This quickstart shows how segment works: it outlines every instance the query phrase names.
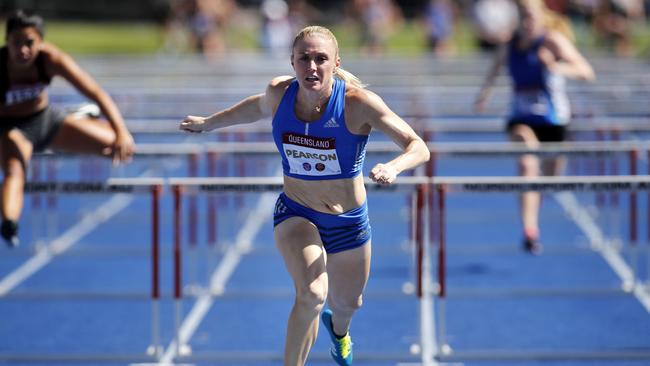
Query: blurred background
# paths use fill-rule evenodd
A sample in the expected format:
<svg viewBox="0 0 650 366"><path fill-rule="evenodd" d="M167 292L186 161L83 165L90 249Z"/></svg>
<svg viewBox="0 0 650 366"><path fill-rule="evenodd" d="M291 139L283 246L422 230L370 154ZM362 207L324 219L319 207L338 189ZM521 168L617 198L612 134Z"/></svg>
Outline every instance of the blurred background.
<svg viewBox="0 0 650 366"><path fill-rule="evenodd" d="M516 155L473 152L481 142L507 142L503 127L512 89L504 71L486 111L478 114L471 109L497 45L508 39L518 16L511 0L0 0L0 34L4 34L4 17L17 8L34 10L45 18L45 38L72 55L114 98L138 144L138 156L131 165L112 167L107 159L62 155L37 157L30 173L33 181L104 179L108 177L211 177L276 176L280 170L277 155L247 156L198 149L198 145L271 142L267 121L208 134L180 134L177 123L187 114L207 115L262 91L272 76L290 74L290 45L296 32L307 24L327 25L338 38L344 68L354 73L430 142L456 143L471 154L439 154L430 170L438 176L517 176ZM447 334L455 353L445 360L465 362L466 366L532 366L542 364L552 366L646 366L650 359L650 237L647 196L639 193L639 203L617 192L577 193L577 204L569 205L565 195L545 200L542 216L546 254L537 259L520 251L516 195L459 195L447 201L450 293ZM22 220L21 248L0 251L0 346L0 363L43 365L78 363L112 365L155 360L149 351L159 328L165 364L179 356L171 343L178 329L178 313L172 313L173 194L166 192L161 198L162 321L153 320L150 297L150 197L31 195ZM194 358L179 358L197 364L278 364L283 341L284 317L268 317L268 313L287 313L293 289L273 244L270 214L273 202L255 194L228 194L196 202L197 196L186 197L183 268L184 310L191 328L184 341L194 349ZM547 6L569 23L578 48L593 65L598 77L594 83L568 82L573 114L570 141L594 143L612 140L633 149L638 141L650 141L650 0L546 0ZM413 295L414 266L410 198L397 194L379 199L371 198L377 243L373 242L373 274L364 308L355 324L355 365L384 366L425 359L431 320L441 302L420 304ZM571 157L568 175L648 174L650 154L618 149L605 155ZM86 99L59 77L49 90L51 103L76 107ZM322 333L314 350L314 360L329 361L328 338ZM205 303L208 288L220 288L213 306ZM198 214L217 201L220 214ZM623 289L621 284L640 283L634 293ZM366 168L384 157L369 155ZM196 319L194 310L197 303L206 311ZM234 250L236 265L223 260ZM635 227L637 207L643 223ZM611 251L598 249L604 239Z"/></svg>
<svg viewBox="0 0 650 366"><path fill-rule="evenodd" d="M2 0L0 4L0 15L5 16L13 9L21 8L35 10L46 18L47 39L73 54L114 53L161 54L178 54L199 53L212 58L221 57L227 50L248 51L263 50L272 53L288 54L288 45L296 31L307 24L321 24L331 28L339 40L343 54L356 53L415 55L430 53L440 57L471 54L492 49L516 20L516 12L509 0L333 0L325 2L314 0L144 0L135 2L127 0ZM588 54L593 53L643 57L650 55L650 28L648 24L650 0L546 0L547 6L570 20L579 49Z"/></svg>

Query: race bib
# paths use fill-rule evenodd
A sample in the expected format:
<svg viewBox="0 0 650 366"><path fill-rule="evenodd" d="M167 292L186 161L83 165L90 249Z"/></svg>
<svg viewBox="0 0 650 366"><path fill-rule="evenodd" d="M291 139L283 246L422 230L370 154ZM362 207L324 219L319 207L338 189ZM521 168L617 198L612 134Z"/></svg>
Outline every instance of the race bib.
<svg viewBox="0 0 650 366"><path fill-rule="evenodd" d="M46 84L38 83L34 85L24 86L16 86L8 90L7 91L5 97L5 105L11 105L27 101L36 99L43 91L47 86Z"/></svg>
<svg viewBox="0 0 650 366"><path fill-rule="evenodd" d="M514 101L514 114L523 116L528 115L547 116L550 112L550 101L548 96L542 91L518 91L515 96Z"/></svg>
<svg viewBox="0 0 650 366"><path fill-rule="evenodd" d="M323 176L341 174L341 169L336 151L335 138L321 138L291 133L287 133L283 135L283 149L289 165L291 174L314 176Z"/></svg>

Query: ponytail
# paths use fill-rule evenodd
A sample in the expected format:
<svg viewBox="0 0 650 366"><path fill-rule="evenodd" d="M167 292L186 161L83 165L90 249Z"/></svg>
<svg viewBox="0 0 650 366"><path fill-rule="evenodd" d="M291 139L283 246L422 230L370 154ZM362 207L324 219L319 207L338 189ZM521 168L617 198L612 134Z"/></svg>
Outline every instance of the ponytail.
<svg viewBox="0 0 650 366"><path fill-rule="evenodd" d="M350 84L357 87L361 88L365 88L366 85L362 83L360 79L356 76L350 72L338 67L335 72L336 77L337 77L342 80L347 84Z"/></svg>
<svg viewBox="0 0 650 366"><path fill-rule="evenodd" d="M543 18L544 26L549 29L555 30L561 33L566 37L573 42L575 42L575 35L572 29L569 19L565 16L558 13L544 6L543 11Z"/></svg>

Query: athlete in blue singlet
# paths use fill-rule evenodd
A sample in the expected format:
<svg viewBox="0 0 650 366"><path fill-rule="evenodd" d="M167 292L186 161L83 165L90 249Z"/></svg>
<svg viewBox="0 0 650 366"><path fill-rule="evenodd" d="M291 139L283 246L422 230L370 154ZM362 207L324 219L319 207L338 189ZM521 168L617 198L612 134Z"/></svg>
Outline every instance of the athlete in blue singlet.
<svg viewBox="0 0 650 366"><path fill-rule="evenodd" d="M282 158L283 171L285 176L303 180L318 180L351 179L361 174L365 155L365 149L368 139L368 134L359 135L351 133L346 126L344 109L345 103L345 81L334 76L334 83L329 101L322 115L318 120L308 123L297 118L294 109L299 83L295 80L290 84L281 101L273 118L272 126L274 139ZM278 199L274 216L274 226L293 216L303 217L317 225L326 253L334 253L358 247L370 241L370 230L366 203L343 214L335 215L310 209L292 200L283 193Z"/></svg>
<svg viewBox="0 0 650 366"><path fill-rule="evenodd" d="M46 148L102 155L113 155L114 162L127 161L134 152L134 140L126 128L121 115L114 102L88 74L83 71L69 55L43 39L43 21L40 16L19 10L9 17L6 24L6 46L0 48L0 161L4 176L0 209L3 221L0 227L0 235L12 246L18 245L18 221L23 205L23 190L26 174L26 168L34 151L41 151ZM49 105L47 88L54 76L61 76L73 85L82 93L98 105L108 122L73 114L67 114Z"/></svg>
<svg viewBox="0 0 650 366"><path fill-rule="evenodd" d="M595 76L592 68L566 35L543 22L549 18L556 24L562 24L545 6L542 0L517 0L520 23L511 41L502 46L496 55L495 61L476 100L476 109L482 111L489 96L491 88L502 66L506 64L512 81L513 92L511 110L507 125L507 130L512 141L523 142L532 147L538 146L540 142L553 142L564 141L570 117L569 103L565 90L565 78L584 80L593 80ZM538 215L541 197L539 192L524 192L521 198L521 208L524 237L523 243L525 249L534 254L541 253L542 248L538 240L539 236ZM541 170L545 175L559 174L563 168L564 161L560 156L545 160L541 168L539 160L536 156L527 154L520 158L520 173L524 176L538 176Z"/></svg>
<svg viewBox="0 0 650 366"><path fill-rule="evenodd" d="M333 342L331 354L338 365L351 365L353 357L351 339L348 331L352 317L362 304L362 296L369 274L371 246L371 231L367 212L366 195L362 171L369 132L374 128L386 134L402 148L403 152L389 162L374 165L368 176L377 183L388 184L394 182L398 174L428 160L430 151L407 123L390 110L379 96L364 88L355 76L341 69L336 38L327 28L312 26L300 31L293 42L291 61L296 75L276 77L270 82L265 93L248 97L236 105L207 117L187 116L179 128L192 132L200 132L242 123L253 122L267 116L272 116L273 136L281 156L284 175L284 187L274 209L274 234L276 243L295 285L296 297L288 322L284 356L284 366L304 366L317 335L319 314ZM330 309L323 310L326 299Z"/></svg>

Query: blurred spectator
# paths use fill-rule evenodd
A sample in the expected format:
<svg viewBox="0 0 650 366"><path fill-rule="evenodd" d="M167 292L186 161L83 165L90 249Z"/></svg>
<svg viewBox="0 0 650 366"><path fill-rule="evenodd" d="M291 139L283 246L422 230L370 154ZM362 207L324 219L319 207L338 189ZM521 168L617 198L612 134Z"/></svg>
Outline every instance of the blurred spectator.
<svg viewBox="0 0 650 366"><path fill-rule="evenodd" d="M618 56L629 56L634 53L631 38L631 27L634 21L640 19L644 16L644 5L643 0L600 0L593 19L593 26L602 41Z"/></svg>
<svg viewBox="0 0 650 366"><path fill-rule="evenodd" d="M165 21L164 30L164 50L167 52L177 53L186 50L189 38L191 37L189 33L188 21L193 11L192 1L184 0L171 0L167 3L169 4L168 13Z"/></svg>
<svg viewBox="0 0 650 366"><path fill-rule="evenodd" d="M165 28L165 50L174 52L187 50L186 44L191 45L191 50L212 57L222 54L225 48L224 33L228 20L237 9L234 0L169 0L169 11Z"/></svg>
<svg viewBox="0 0 650 366"><path fill-rule="evenodd" d="M568 0L545 0L545 4L548 9L564 15L566 15L568 11L570 3L570 1Z"/></svg>
<svg viewBox="0 0 650 366"><path fill-rule="evenodd" d="M201 53L209 57L213 57L221 55L225 49L225 40L224 35L227 22L236 10L236 5L234 0L194 0L194 10L190 20L190 28L194 39L196 50Z"/></svg>
<svg viewBox="0 0 650 366"><path fill-rule="evenodd" d="M384 52L386 39L394 27L401 17L399 9L391 0L354 0L353 5L356 19L360 19L360 23L361 29L360 33L361 41L361 48L362 52L375 54Z"/></svg>
<svg viewBox="0 0 650 366"><path fill-rule="evenodd" d="M445 54L453 51L452 44L450 39L453 31L454 15L454 11L453 6L450 0L429 0L424 15L424 20L427 38L427 45L429 50L436 54Z"/></svg>
<svg viewBox="0 0 650 366"><path fill-rule="evenodd" d="M483 50L490 51L494 50L501 44L505 43L510 39L515 28L518 22L518 13L515 4L510 0L476 0L473 5L471 11L471 20L479 46Z"/></svg>
<svg viewBox="0 0 650 366"><path fill-rule="evenodd" d="M290 54L290 47L294 34L294 30L291 23L289 15L289 5L283 0L264 0L261 4L262 26L261 33L261 45L263 49L272 54Z"/></svg>
<svg viewBox="0 0 650 366"><path fill-rule="evenodd" d="M311 24L319 22L322 16L322 12L314 6L309 5L306 0L288 0L287 2L289 10L289 17L294 33L303 28ZM295 34L292 34L292 41Z"/></svg>
<svg viewBox="0 0 650 366"><path fill-rule="evenodd" d="M311 6L304 0L267 0L263 0L260 6L260 13L262 17L262 21L260 39L260 45L266 51L272 54L289 55L291 51L290 47L297 31L318 20L321 15L319 10Z"/></svg>

